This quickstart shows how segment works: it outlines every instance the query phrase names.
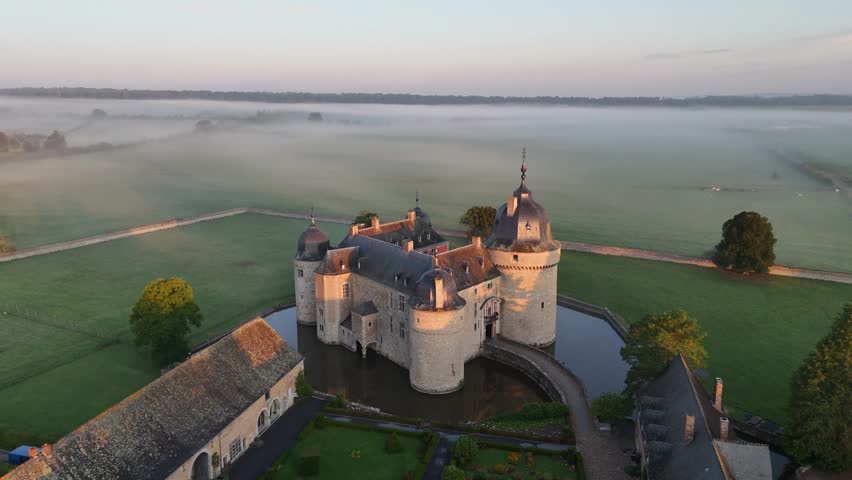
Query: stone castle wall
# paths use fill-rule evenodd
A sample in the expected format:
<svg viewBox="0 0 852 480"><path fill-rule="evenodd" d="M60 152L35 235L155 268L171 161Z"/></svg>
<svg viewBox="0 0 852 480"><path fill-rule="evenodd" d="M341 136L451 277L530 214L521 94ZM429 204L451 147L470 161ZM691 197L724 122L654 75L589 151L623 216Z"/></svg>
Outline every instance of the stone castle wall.
<svg viewBox="0 0 852 480"><path fill-rule="evenodd" d="M533 346L542 346L554 343L556 336L557 293L557 272L561 251L557 250L533 253L522 253L492 249L488 249L491 257L501 274L500 295L503 299L501 306L499 323L501 335L511 340Z"/></svg>
<svg viewBox="0 0 852 480"><path fill-rule="evenodd" d="M375 316L377 325L376 335L378 340L375 346L376 351L399 365L409 368L409 312L410 308L407 304L409 297L391 288L360 275L352 275L354 301L353 306L369 301L373 301L378 312Z"/></svg>
<svg viewBox="0 0 852 480"><path fill-rule="evenodd" d="M464 310L431 311L412 310L410 314L411 332L411 362L409 373L411 386L420 392L436 394L452 392L462 387L464 379L464 355L462 330L466 323L463 318Z"/></svg>
<svg viewBox="0 0 852 480"><path fill-rule="evenodd" d="M344 274L316 275L317 338L327 344L340 344L340 324L352 310L352 297L343 297L343 283L350 283L351 289L351 273Z"/></svg>
<svg viewBox="0 0 852 480"><path fill-rule="evenodd" d="M484 317L480 307L485 300L494 296L499 296L501 279L499 277L468 288L457 293L467 302L462 310L463 314L461 333L462 337L462 346L465 362L470 360L480 355L485 335ZM486 287L490 283L492 284L491 288ZM499 332L499 321L497 328Z"/></svg>
<svg viewBox="0 0 852 480"><path fill-rule="evenodd" d="M299 323L307 325L315 325L317 321L316 289L316 276L315 271L321 263L320 261L308 261L294 260L294 275L295 297L297 310L296 314L296 318ZM298 276L301 270L302 276Z"/></svg>

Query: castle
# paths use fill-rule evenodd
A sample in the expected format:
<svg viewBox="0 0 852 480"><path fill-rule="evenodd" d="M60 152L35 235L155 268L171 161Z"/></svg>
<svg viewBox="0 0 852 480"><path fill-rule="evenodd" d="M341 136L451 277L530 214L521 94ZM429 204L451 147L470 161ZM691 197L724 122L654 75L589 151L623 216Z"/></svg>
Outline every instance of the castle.
<svg viewBox="0 0 852 480"><path fill-rule="evenodd" d="M448 242L433 228L430 218L418 205L402 220L383 224L375 217L370 226L352 225L348 234L336 248L331 248L328 237L317 227L312 214L310 226L300 235L294 263L297 321L305 325L315 325L318 339L327 344L345 346L353 351L371 349L409 370L411 387L421 392L436 394L451 392L463 387L465 362L479 355L485 340L497 336L532 346L544 346L555 342L557 269L561 253L561 244L553 240L549 218L544 208L534 200L526 182L525 151L521 168L521 184L497 211L491 235L484 241L474 236L468 245L450 250Z"/></svg>

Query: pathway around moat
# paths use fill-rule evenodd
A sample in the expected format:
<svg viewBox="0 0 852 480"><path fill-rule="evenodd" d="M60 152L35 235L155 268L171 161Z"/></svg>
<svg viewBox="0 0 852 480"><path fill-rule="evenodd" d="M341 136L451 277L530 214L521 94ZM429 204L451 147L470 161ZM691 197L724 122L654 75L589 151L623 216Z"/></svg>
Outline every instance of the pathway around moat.
<svg viewBox="0 0 852 480"><path fill-rule="evenodd" d="M77 248L144 234L247 213L306 220L310 217L307 214L273 209L243 207L186 218L178 218L159 223L140 226L109 233L47 245L20 250L6 254L0 254L0 263ZM689 265L708 268L718 268L709 259L640 249L565 241L561 242L563 250L633 258ZM777 265L770 268L769 273L773 275L812 279L852 284L852 273L824 271ZM345 224L349 224L349 220L339 217L317 217L317 221ZM441 229L437 231L445 236L464 237L465 231Z"/></svg>

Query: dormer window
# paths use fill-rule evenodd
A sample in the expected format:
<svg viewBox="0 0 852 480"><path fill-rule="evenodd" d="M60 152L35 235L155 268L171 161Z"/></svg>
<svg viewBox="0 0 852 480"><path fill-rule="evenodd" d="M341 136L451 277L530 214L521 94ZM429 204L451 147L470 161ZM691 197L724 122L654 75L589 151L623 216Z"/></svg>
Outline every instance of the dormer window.
<svg viewBox="0 0 852 480"><path fill-rule="evenodd" d="M345 262L342 260L340 260L339 263L339 268L342 270L346 270Z"/></svg>
<svg viewBox="0 0 852 480"><path fill-rule="evenodd" d="M431 240L431 233L427 233L427 240Z"/></svg>
<svg viewBox="0 0 852 480"><path fill-rule="evenodd" d="M463 269L465 273L469 273L470 269L469 263L468 262L464 262L463 265Z"/></svg>
<svg viewBox="0 0 852 480"><path fill-rule="evenodd" d="M479 262L480 267L483 267L484 265L484 261L483 257L479 257L478 255L477 260L478 264Z"/></svg>
<svg viewBox="0 0 852 480"><path fill-rule="evenodd" d="M531 226L529 222L527 222L525 226L526 230L529 232L531 230Z"/></svg>
<svg viewBox="0 0 852 480"><path fill-rule="evenodd" d="M405 286L407 286L409 281L409 277L408 276L404 276L403 278L403 282Z"/></svg>
<svg viewBox="0 0 852 480"><path fill-rule="evenodd" d="M394 279L395 283L399 283L401 275L398 272L396 275L395 273Z"/></svg>

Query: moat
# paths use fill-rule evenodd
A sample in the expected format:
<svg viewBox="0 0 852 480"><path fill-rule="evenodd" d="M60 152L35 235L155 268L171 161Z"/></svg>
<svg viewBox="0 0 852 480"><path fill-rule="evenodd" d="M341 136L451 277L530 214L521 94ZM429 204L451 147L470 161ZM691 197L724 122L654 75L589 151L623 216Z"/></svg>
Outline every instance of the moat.
<svg viewBox="0 0 852 480"><path fill-rule="evenodd" d="M549 400L544 391L522 373L496 362L482 358L477 358L465 364L465 383L462 389L446 395L430 395L418 393L410 387L408 371L369 349L366 359L340 346L328 346L317 340L314 327L299 326L295 320L295 307L270 314L266 319L272 327L304 355L307 379L316 389L332 393L343 393L347 399L377 407L387 412L404 416L421 417L450 422L480 420L503 411L518 409L526 403ZM608 391L621 391L628 366L621 361L619 351L624 343L605 321L559 306L557 316L557 342L547 350L583 380L592 398Z"/></svg>

